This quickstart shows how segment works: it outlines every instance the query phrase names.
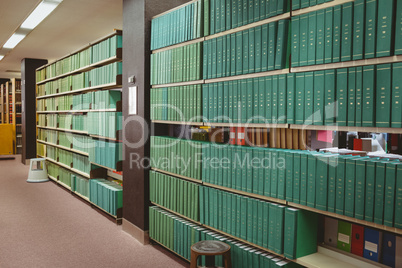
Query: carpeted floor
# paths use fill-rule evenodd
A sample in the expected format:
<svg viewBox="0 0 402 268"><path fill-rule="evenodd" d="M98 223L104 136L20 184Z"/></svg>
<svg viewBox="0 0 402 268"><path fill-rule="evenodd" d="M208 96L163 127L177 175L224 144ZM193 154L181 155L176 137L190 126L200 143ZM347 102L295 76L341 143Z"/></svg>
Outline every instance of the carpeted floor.
<svg viewBox="0 0 402 268"><path fill-rule="evenodd" d="M158 246L143 246L118 226L85 203L72 195L52 182L48 182L36 184L26 183L29 167L21 164L19 156L14 160L0 160L0 267L132 267L189 267L187 263Z"/></svg>

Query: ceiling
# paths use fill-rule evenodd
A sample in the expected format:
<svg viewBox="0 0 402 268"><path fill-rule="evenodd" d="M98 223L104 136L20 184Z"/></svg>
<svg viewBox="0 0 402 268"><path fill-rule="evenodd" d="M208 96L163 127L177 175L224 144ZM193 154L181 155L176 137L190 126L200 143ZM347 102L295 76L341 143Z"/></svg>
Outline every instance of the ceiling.
<svg viewBox="0 0 402 268"><path fill-rule="evenodd" d="M122 0L64 0L58 7L12 50L0 62L0 78L20 78L21 62L22 58L31 58L46 59L50 62L69 54L96 40L113 32L113 29L122 29ZM0 48L14 32L35 7L42 1L40 0L0 0Z"/></svg>

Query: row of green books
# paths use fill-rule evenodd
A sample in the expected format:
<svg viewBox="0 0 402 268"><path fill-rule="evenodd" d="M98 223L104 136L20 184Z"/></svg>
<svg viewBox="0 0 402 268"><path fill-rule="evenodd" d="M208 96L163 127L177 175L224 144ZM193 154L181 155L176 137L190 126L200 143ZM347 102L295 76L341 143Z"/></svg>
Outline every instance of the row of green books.
<svg viewBox="0 0 402 268"><path fill-rule="evenodd" d="M160 16L152 20L151 25L151 50L153 50L191 40L202 37L204 34L202 30L203 24L202 25L203 19L204 0L198 0Z"/></svg>
<svg viewBox="0 0 402 268"><path fill-rule="evenodd" d="M89 174L91 169L91 165L88 159L88 157L65 150L53 146L47 145L46 148L46 156L51 159L55 161L68 166L85 173Z"/></svg>
<svg viewBox="0 0 402 268"><path fill-rule="evenodd" d="M214 34L262 20L279 15L290 11L290 0L210 0L210 18L209 22L210 28L210 34Z"/></svg>
<svg viewBox="0 0 402 268"><path fill-rule="evenodd" d="M63 59L56 62L36 72L36 81L38 82L54 77L68 73L81 68L86 67L90 65L109 58L113 57L117 55L117 49L122 47L122 35L115 35L107 39L88 48Z"/></svg>
<svg viewBox="0 0 402 268"><path fill-rule="evenodd" d="M102 90L100 91L93 91L88 93L82 94L73 95L72 100L72 110L78 111L81 110L87 110L91 109L95 110L102 109L116 109L118 101L121 101L121 90Z"/></svg>
<svg viewBox="0 0 402 268"><path fill-rule="evenodd" d="M41 143L37 143L36 150L37 148L37 152L36 154L43 157L46 156L46 150L45 145Z"/></svg>
<svg viewBox="0 0 402 268"><path fill-rule="evenodd" d="M41 129L39 127L38 132L38 140L45 141L43 142L48 142L53 144L57 144L58 142L58 131L55 130Z"/></svg>
<svg viewBox="0 0 402 268"><path fill-rule="evenodd" d="M201 223L257 245L268 249L278 254L283 254L289 258L294 259L317 252L317 233L318 219L317 214L308 211L298 210L284 206L248 197L227 192L217 189L200 186L200 213Z"/></svg>
<svg viewBox="0 0 402 268"><path fill-rule="evenodd" d="M77 175L73 174L71 174L71 190L80 194L81 195L89 198L89 180L81 177Z"/></svg>
<svg viewBox="0 0 402 268"><path fill-rule="evenodd" d="M115 139L119 138L117 132L118 131L122 130L123 124L123 118L121 112L87 112L87 117L85 129L91 135L106 137Z"/></svg>
<svg viewBox="0 0 402 268"><path fill-rule="evenodd" d="M151 120L187 121L201 122L202 120L201 108L202 102L201 95L202 89L202 85L191 85L187 86L166 88L156 88L151 90Z"/></svg>
<svg viewBox="0 0 402 268"><path fill-rule="evenodd" d="M296 10L313 6L325 3L326 2L330 2L335 0L292 0L292 10Z"/></svg>
<svg viewBox="0 0 402 268"><path fill-rule="evenodd" d="M297 16L292 18L292 54L291 63L292 67L347 61L397 55L402 54L402 31L401 27L395 27L395 13L396 5L393 0L388 1L356 0L357 1L347 3ZM397 26L402 19L402 15L398 13L399 19ZM402 9L402 4L398 4L398 9Z"/></svg>
<svg viewBox="0 0 402 268"><path fill-rule="evenodd" d="M202 72L201 68L202 64L202 43L196 43L152 54L151 57L151 85L166 84L170 83L183 82L195 80L200 80L202 76Z"/></svg>
<svg viewBox="0 0 402 268"><path fill-rule="evenodd" d="M117 169L117 162L122 161L123 156L122 155L122 142L111 142L100 140L92 139L92 145L89 149L89 161L96 164L113 169Z"/></svg>
<svg viewBox="0 0 402 268"><path fill-rule="evenodd" d="M63 111L69 110L72 108L73 100L73 95L64 95L58 97L42 99L37 100L37 111L58 111L56 110Z"/></svg>
<svg viewBox="0 0 402 268"><path fill-rule="evenodd" d="M80 154L72 153L72 167L75 169L87 174L90 174L91 168L91 164L88 157Z"/></svg>
<svg viewBox="0 0 402 268"><path fill-rule="evenodd" d="M155 168L195 179L201 180L201 161L202 145L206 143L201 142L167 137L151 136L151 150L150 154L151 158L151 166Z"/></svg>
<svg viewBox="0 0 402 268"><path fill-rule="evenodd" d="M59 169L61 169L61 167L51 162L47 161L46 162L47 172L49 176L50 176L57 179L59 173L58 172Z"/></svg>
<svg viewBox="0 0 402 268"><path fill-rule="evenodd" d="M160 243L184 258L190 261L191 257L190 246L200 241L211 240L221 241L228 244L231 248L231 262L233 268L244 268L248 267L265 268L285 267L289 268L302 267L297 264L273 254L267 252L255 247L209 229L195 224L155 206L149 208L150 225L149 234L152 239ZM215 256L215 265L223 268L224 264L222 256ZM206 263L205 256L198 257L198 265L205 267Z"/></svg>
<svg viewBox="0 0 402 268"><path fill-rule="evenodd" d="M117 76L122 74L122 62L115 62L110 64L92 69L92 70L79 74L69 76L48 82L42 85L38 85L38 96L43 96L65 92L84 89L89 87L93 87L103 85L113 84L118 83Z"/></svg>
<svg viewBox="0 0 402 268"><path fill-rule="evenodd" d="M196 221L200 221L199 214L199 184L194 183L154 171L150 171L149 177L150 181L150 201L154 203L176 212L186 217Z"/></svg>
<svg viewBox="0 0 402 268"><path fill-rule="evenodd" d="M114 182L109 181L104 179L89 179L89 197L90 201L110 214L117 216L117 210L123 206L123 191L122 187Z"/></svg>
<svg viewBox="0 0 402 268"><path fill-rule="evenodd" d="M75 150L88 153L88 149L92 146L96 145L92 142L92 138L88 136L60 131L54 130L42 129L38 129L38 140L53 144L62 146L67 148L71 148Z"/></svg>
<svg viewBox="0 0 402 268"><path fill-rule="evenodd" d="M68 170L59 167L58 174L59 175L54 178L56 178L61 182L66 185L66 186L71 187L71 175L72 173Z"/></svg>
<svg viewBox="0 0 402 268"><path fill-rule="evenodd" d="M289 20L282 20L267 24L205 41L203 45L203 79L210 79L238 75L274 70L283 69L289 66L290 45L289 34Z"/></svg>

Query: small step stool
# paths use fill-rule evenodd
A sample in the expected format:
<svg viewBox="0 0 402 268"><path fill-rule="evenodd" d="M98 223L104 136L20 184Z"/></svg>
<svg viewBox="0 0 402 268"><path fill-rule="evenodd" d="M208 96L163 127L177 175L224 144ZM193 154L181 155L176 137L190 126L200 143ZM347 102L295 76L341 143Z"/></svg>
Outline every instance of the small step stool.
<svg viewBox="0 0 402 268"><path fill-rule="evenodd" d="M27 182L35 183L44 182L48 181L49 179L48 178L45 160L44 158L35 158L30 160L30 167Z"/></svg>
<svg viewBox="0 0 402 268"><path fill-rule="evenodd" d="M191 246L191 259L190 268L197 268L197 260L199 256L206 256L206 266L208 267L214 265L214 256L222 255L224 262L224 268L231 268L231 261L230 246L220 241L212 240L201 241L196 243Z"/></svg>

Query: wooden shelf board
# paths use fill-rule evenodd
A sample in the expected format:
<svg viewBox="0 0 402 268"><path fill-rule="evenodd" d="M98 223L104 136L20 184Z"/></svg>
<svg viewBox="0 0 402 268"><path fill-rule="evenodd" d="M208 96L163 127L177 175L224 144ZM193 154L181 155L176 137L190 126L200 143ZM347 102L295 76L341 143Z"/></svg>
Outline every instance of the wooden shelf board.
<svg viewBox="0 0 402 268"><path fill-rule="evenodd" d="M81 171L77 170L66 165L62 163L56 161L52 159L47 157L42 157L44 158L48 161L60 166L64 168L77 174L86 178L90 178L90 175Z"/></svg>
<svg viewBox="0 0 402 268"><path fill-rule="evenodd" d="M52 176L48 175L49 179L53 181L57 182L57 179Z"/></svg>
<svg viewBox="0 0 402 268"><path fill-rule="evenodd" d="M362 225L394 233L400 235L402 235L402 229L400 229L393 227L389 227L384 225L380 225L373 222L370 222L338 214L326 211L324 211L306 206L290 202L286 204L291 207L297 208L310 211L323 215L339 219L353 223Z"/></svg>
<svg viewBox="0 0 402 268"><path fill-rule="evenodd" d="M122 141L116 138L106 137L97 135L89 134L89 136L94 138L107 140L119 142L123 142Z"/></svg>
<svg viewBox="0 0 402 268"><path fill-rule="evenodd" d="M95 204L92 202L90 202L92 206L93 206L97 208L107 214L113 218L117 220L121 219L116 217L118 216L116 216L111 214L99 206Z"/></svg>
<svg viewBox="0 0 402 268"><path fill-rule="evenodd" d="M205 41L205 39L206 38L203 37L199 38L183 42L161 48L153 50L152 53L153 54L169 50L193 44Z"/></svg>
<svg viewBox="0 0 402 268"><path fill-rule="evenodd" d="M297 125L291 124L289 129L293 129L314 130L320 130L339 131L343 131L364 132L386 133L402 134L402 128L390 128L368 127L363 127L341 126L336 126L314 125Z"/></svg>
<svg viewBox="0 0 402 268"><path fill-rule="evenodd" d="M223 36L230 34L231 34L245 30L259 26L284 19L286 19L290 18L290 12L288 12L270 18L255 22L225 31L216 34L210 35L205 37L205 40L208 40Z"/></svg>
<svg viewBox="0 0 402 268"><path fill-rule="evenodd" d="M108 170L107 172L107 176L113 178L117 180L123 181L123 175L118 174L111 172L113 171Z"/></svg>
<svg viewBox="0 0 402 268"><path fill-rule="evenodd" d="M343 253L335 251L325 247L318 246L318 252L313 254L298 258L295 262L306 267L311 268L340 268L338 267L347 268L354 268L363 267L368 268L383 267L387 267L379 263L374 264L372 261L368 260L359 259L355 257L346 255L347 253L343 252Z"/></svg>
<svg viewBox="0 0 402 268"><path fill-rule="evenodd" d="M180 178L185 179L185 180L200 184L203 184L201 180L197 180L189 177L187 177L173 173L166 171L155 168L151 168L151 169L160 173L164 173L164 174Z"/></svg>
<svg viewBox="0 0 402 268"><path fill-rule="evenodd" d="M151 240L155 243L162 247L171 252L182 259L188 262L190 262L190 260L186 259L182 256L178 254L178 253L164 245L156 240L150 237L150 241Z"/></svg>
<svg viewBox="0 0 402 268"><path fill-rule="evenodd" d="M111 171L120 171L122 170L117 170L112 168L101 165L93 162L90 162L91 164Z"/></svg>
<svg viewBox="0 0 402 268"><path fill-rule="evenodd" d="M389 63L401 62L402 60L402 55L397 55L399 56L393 56L377 58L359 60L333 63L324 64L307 66L297 67L291 68L291 72L294 73L305 72L323 70L333 69L344 68L360 66L373 65Z"/></svg>
<svg viewBox="0 0 402 268"><path fill-rule="evenodd" d="M69 186L59 180L56 182L63 187L71 191L71 186Z"/></svg>
<svg viewBox="0 0 402 268"><path fill-rule="evenodd" d="M255 73L247 74L232 76L223 77L219 78L207 79L205 81L206 84L211 83L222 82L227 81L231 81L245 79L252 78L256 78L268 76L278 75L283 74L287 74L289 73L289 69L279 69L281 70L276 70L264 72L259 72Z"/></svg>
<svg viewBox="0 0 402 268"><path fill-rule="evenodd" d="M92 202L90 202L90 201L89 198L75 191L72 191L72 193L85 200L88 202L89 202L92 204Z"/></svg>
<svg viewBox="0 0 402 268"><path fill-rule="evenodd" d="M118 84L120 83L114 82L112 83L111 83L95 86L85 88L76 90L69 91L58 93L41 96L37 97L37 99L41 99L59 96L66 95L74 94L79 93L95 90L100 89L107 89L117 87L121 87L123 86ZM120 76L119 74L118 76ZM117 78L116 80L118 80Z"/></svg>
<svg viewBox="0 0 402 268"><path fill-rule="evenodd" d="M238 194L249 197L256 198L268 201L277 203L282 205L286 205L288 201L275 198L269 197L251 193L238 190L221 186L216 185L214 184L203 182L203 185L206 186L213 188L222 190Z"/></svg>
<svg viewBox="0 0 402 268"><path fill-rule="evenodd" d="M41 114L64 113L80 113L97 112L115 112L118 110L114 109L102 109L94 110L88 109L90 110L68 110L50 111L37 111L37 114Z"/></svg>
<svg viewBox="0 0 402 268"><path fill-rule="evenodd" d="M165 124L183 125L191 125L198 126L202 126L205 124L202 122L188 122L174 121L156 120L152 120L152 123Z"/></svg>
<svg viewBox="0 0 402 268"><path fill-rule="evenodd" d="M85 156L89 156L89 154L85 152L80 151L70 148L59 145L58 145L51 143L40 140L37 140L37 142L47 145L59 148L64 150L73 152L74 153L80 154Z"/></svg>
<svg viewBox="0 0 402 268"><path fill-rule="evenodd" d="M182 86L193 85L204 84L204 80L195 80L193 81L182 82L174 83L164 84L156 85L152 85L152 88L158 88L173 87Z"/></svg>
<svg viewBox="0 0 402 268"><path fill-rule="evenodd" d="M45 129L54 130L68 132L79 134L88 134L88 132L86 131L82 131L69 129L65 129L59 128L49 127L37 126L37 128Z"/></svg>
<svg viewBox="0 0 402 268"><path fill-rule="evenodd" d="M244 123L212 123L206 122L205 121L204 126L223 127L246 127L265 128L288 128L289 125L287 124L270 124Z"/></svg>
<svg viewBox="0 0 402 268"><path fill-rule="evenodd" d="M313 6L305 8L292 11L292 16L297 16L303 14L304 14L318 10L324 9L328 7L331 7L349 2L354 2L354 0L337 0L329 2L328 2Z"/></svg>
<svg viewBox="0 0 402 268"><path fill-rule="evenodd" d="M152 204L167 211L180 217L184 219L199 225L201 225L201 223L200 222L187 217L175 211L169 209L156 203L152 202L150 203Z"/></svg>

